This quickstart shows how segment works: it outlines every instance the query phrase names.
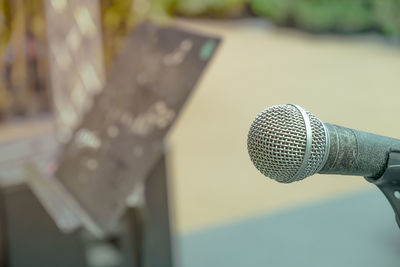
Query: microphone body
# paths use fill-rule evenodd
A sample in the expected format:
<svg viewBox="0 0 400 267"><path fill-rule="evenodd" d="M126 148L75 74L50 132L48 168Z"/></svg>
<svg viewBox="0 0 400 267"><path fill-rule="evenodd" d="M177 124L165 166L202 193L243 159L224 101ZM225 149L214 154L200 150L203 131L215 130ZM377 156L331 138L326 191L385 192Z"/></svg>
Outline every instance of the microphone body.
<svg viewBox="0 0 400 267"><path fill-rule="evenodd" d="M390 151L400 151L400 140L361 131L347 128L327 123L324 124L329 136L329 148L328 157L325 164L318 173L325 174L337 174L362 176L372 178L379 178L384 172L387 166L388 156Z"/></svg>
<svg viewBox="0 0 400 267"><path fill-rule="evenodd" d="M259 113L251 125L247 141L248 151L251 159L256 168L266 176L282 183L289 183L301 180L316 173L327 174L337 174L362 176L373 179L381 176L386 170L390 151L400 151L400 140L343 127L323 122L310 112L294 104L272 106Z"/></svg>

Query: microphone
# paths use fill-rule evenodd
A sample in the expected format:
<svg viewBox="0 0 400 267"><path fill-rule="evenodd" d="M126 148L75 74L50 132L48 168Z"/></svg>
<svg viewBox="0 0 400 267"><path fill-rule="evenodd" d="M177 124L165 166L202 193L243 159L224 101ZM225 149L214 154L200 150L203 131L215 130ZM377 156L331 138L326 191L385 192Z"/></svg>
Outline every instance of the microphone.
<svg viewBox="0 0 400 267"><path fill-rule="evenodd" d="M327 174L358 175L372 180L377 179L383 175L387 167L390 151L400 151L400 140L351 129L323 122L314 115L297 105L291 104L273 106L267 108L257 115L251 126L248 134L247 145L249 155L255 167L264 175L282 183L289 183L301 180L316 173Z"/></svg>

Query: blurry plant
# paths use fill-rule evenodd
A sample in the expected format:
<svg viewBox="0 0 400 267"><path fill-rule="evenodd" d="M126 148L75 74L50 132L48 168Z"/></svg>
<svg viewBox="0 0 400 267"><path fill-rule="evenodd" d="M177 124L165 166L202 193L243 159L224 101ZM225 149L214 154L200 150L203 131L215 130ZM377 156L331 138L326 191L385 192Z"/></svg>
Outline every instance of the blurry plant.
<svg viewBox="0 0 400 267"><path fill-rule="evenodd" d="M391 37L399 37L400 33L400 0L250 0L250 5L253 11L256 15L266 17L281 25L287 25L299 27L314 32L324 32L326 31L347 33L352 32L357 32L369 30L378 30Z"/></svg>
<svg viewBox="0 0 400 267"><path fill-rule="evenodd" d="M10 2L7 0L0 0L0 54L4 49L10 37L11 31L11 11Z"/></svg>
<svg viewBox="0 0 400 267"><path fill-rule="evenodd" d="M151 18L154 20L162 20L172 15L176 5L176 0L100 0L101 8L102 25L104 41L104 51L106 66L109 67L115 55L120 49L124 42L126 35L134 28L136 24L144 20Z"/></svg>
<svg viewBox="0 0 400 267"><path fill-rule="evenodd" d="M249 1L245 0L176 0L176 6L175 11L178 13L190 16L209 15L216 17L218 17L230 15L234 15L242 10L245 5Z"/></svg>
<svg viewBox="0 0 400 267"><path fill-rule="evenodd" d="M175 0L100 0L101 8L101 14L103 30L104 46L104 54L106 66L109 67L115 55L120 49L124 42L126 35L134 28L136 24L150 17L158 17L156 18L168 17L174 4Z"/></svg>
<svg viewBox="0 0 400 267"><path fill-rule="evenodd" d="M0 70L3 70L2 64L2 55L3 55L11 34L11 26L12 20L11 22L12 17L10 3L8 0L0 0L0 61ZM10 95L6 89L3 85L3 80L2 82L0 78L0 120L2 119L4 114L11 105L11 99ZM2 71L0 74L3 74Z"/></svg>
<svg viewBox="0 0 400 267"><path fill-rule="evenodd" d="M154 19L167 17L173 14L176 9L178 0L148 0L149 4L151 2L149 10L149 17L150 17Z"/></svg>
<svg viewBox="0 0 400 267"><path fill-rule="evenodd" d="M388 36L400 39L400 0L99 0L101 5L102 25L106 66L108 66L123 43L128 32L139 22L150 17L159 20L174 15L220 17L232 17L242 14L249 7L255 15L267 18L279 25L295 26L313 32L342 32L347 33L371 30L378 30ZM28 30L32 31L38 38L45 38L45 18L43 10L43 0L24 1L24 8L28 19L26 23ZM12 9L16 0L0 0L0 56L12 33L13 19Z"/></svg>
<svg viewBox="0 0 400 267"><path fill-rule="evenodd" d="M386 35L395 38L400 39L400 0L171 0L167 1L159 0L153 0L153 2L164 3L164 7L173 13L188 16L210 16L214 17L229 16L235 15L244 11L245 6L250 6L250 8L255 15L267 18L279 25L295 26L313 32L331 32L350 33L374 30L380 31Z"/></svg>
<svg viewBox="0 0 400 267"><path fill-rule="evenodd" d="M374 17L376 24L378 24L381 31L388 36L393 37L400 40L400 0L370 0L372 6L374 10Z"/></svg>
<svg viewBox="0 0 400 267"><path fill-rule="evenodd" d="M298 2L293 15L295 24L306 29L317 31L328 31L349 32L358 31L370 28L372 25L372 8L363 0L354 0L350 1L346 0L323 0L321 1L309 0L307 1L303 1L303 5Z"/></svg>
<svg viewBox="0 0 400 267"><path fill-rule="evenodd" d="M250 4L253 11L256 15L261 16L268 17L276 23L283 25L288 23L290 19L289 18L293 9L293 0L251 0Z"/></svg>
<svg viewBox="0 0 400 267"><path fill-rule="evenodd" d="M45 32L46 30L45 25L46 25L44 13L44 9L43 0L30 0L24 2L24 9L26 18L26 22L27 30L28 30L34 34L36 38L44 39L45 37Z"/></svg>
<svg viewBox="0 0 400 267"><path fill-rule="evenodd" d="M106 66L108 66L112 60L115 54L119 49L129 27L132 22L130 16L130 12L132 4L132 0L104 0L100 2L101 4L101 12L104 46L104 54Z"/></svg>
<svg viewBox="0 0 400 267"><path fill-rule="evenodd" d="M128 27L131 22L130 13L131 7L132 5L132 1L122 0L101 0L102 8L102 15L103 25L104 31L109 32L115 32L120 33L125 31Z"/></svg>

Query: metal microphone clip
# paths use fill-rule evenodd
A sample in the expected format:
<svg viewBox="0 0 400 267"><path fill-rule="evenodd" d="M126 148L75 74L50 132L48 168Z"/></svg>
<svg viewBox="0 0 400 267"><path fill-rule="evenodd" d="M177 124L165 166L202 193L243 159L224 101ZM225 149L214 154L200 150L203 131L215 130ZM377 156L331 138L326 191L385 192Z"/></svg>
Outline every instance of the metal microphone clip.
<svg viewBox="0 0 400 267"><path fill-rule="evenodd" d="M381 177L377 179L369 177L365 177L366 180L376 185L383 193L386 197L390 203L395 213L396 220L399 227L400 227L400 151L390 151L386 170Z"/></svg>

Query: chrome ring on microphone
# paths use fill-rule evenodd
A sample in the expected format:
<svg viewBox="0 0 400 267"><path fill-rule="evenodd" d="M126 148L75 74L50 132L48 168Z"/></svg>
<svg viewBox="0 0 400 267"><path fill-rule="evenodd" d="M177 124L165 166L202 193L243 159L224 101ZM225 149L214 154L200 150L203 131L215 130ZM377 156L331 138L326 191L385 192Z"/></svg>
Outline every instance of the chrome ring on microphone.
<svg viewBox="0 0 400 267"><path fill-rule="evenodd" d="M304 109L297 105L293 104L287 104L296 108L301 114L303 118L305 124L306 134L306 142L305 153L303 158L302 163L299 169L292 179L288 182L298 181L301 176L307 167L309 159L311 155L312 141L312 132L310 119L308 115Z"/></svg>

